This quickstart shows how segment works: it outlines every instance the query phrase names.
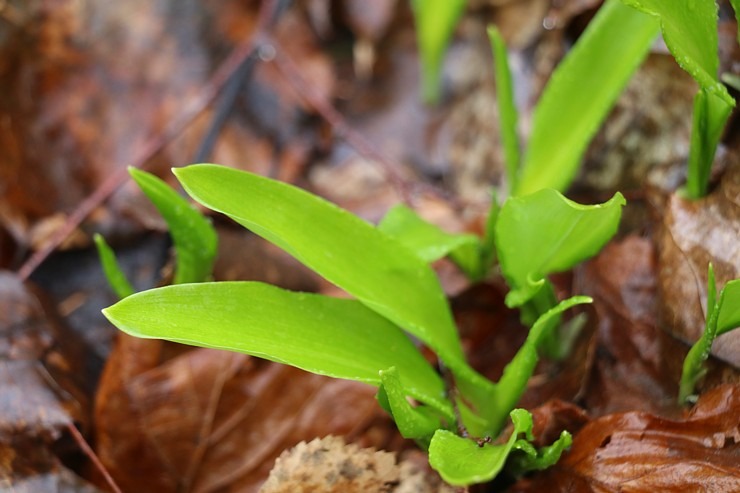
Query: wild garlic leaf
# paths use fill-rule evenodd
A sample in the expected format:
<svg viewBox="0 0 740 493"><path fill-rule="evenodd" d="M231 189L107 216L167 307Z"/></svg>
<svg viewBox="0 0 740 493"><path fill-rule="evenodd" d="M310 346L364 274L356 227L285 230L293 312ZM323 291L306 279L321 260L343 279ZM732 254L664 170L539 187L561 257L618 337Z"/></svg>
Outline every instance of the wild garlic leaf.
<svg viewBox="0 0 740 493"><path fill-rule="evenodd" d="M453 411L445 398L443 382L404 333L397 327L356 300L339 299L313 294L291 292L266 284L255 282L218 282L174 285L133 294L102 312L119 329L135 337L164 339L185 344L236 351L300 368L314 373L378 385L382 382L379 372L394 366L398 369L401 384L409 395L448 414Z"/></svg>
<svg viewBox="0 0 740 493"><path fill-rule="evenodd" d="M119 264L113 251L107 243L101 234L94 234L94 240L107 281L120 300L136 292L126 277Z"/></svg>
<svg viewBox="0 0 740 493"><path fill-rule="evenodd" d="M144 193L153 203L166 222L175 246L177 264L174 279L175 284L205 281L211 274L217 250L217 236L209 220L168 185L152 174L130 167L129 173Z"/></svg>
<svg viewBox="0 0 740 493"><path fill-rule="evenodd" d="M378 225L379 230L395 239L414 252L427 263L431 263L448 255L471 278L479 278L481 241L479 237L472 234L457 234L449 233L423 219L413 210L400 203L389 211Z"/></svg>
<svg viewBox="0 0 740 493"><path fill-rule="evenodd" d="M509 198L502 207L496 226L496 243L499 262L503 273L512 289L505 300L508 306L519 306L532 298L541 287L547 274L568 270L578 263L596 254L615 234L621 217L621 208L626 203L624 197L618 192L606 203L595 205L582 205L568 199L555 190L546 189L530 195Z"/></svg>
<svg viewBox="0 0 740 493"><path fill-rule="evenodd" d="M527 440L532 440L532 417L528 411L521 409L515 409L510 414L513 424L513 431L506 443L496 445L488 443L480 445L474 440L467 438L463 438L447 430L439 430L434 434L429 449L429 460L431 467L438 471L444 480L452 485L461 486L488 481L492 479L501 471L510 455L516 448L523 448L519 435L524 434ZM559 453L568 447L567 440L561 437L562 443L553 445L546 453L537 454L541 461L546 460L554 464L559 458Z"/></svg>
<svg viewBox="0 0 740 493"><path fill-rule="evenodd" d="M722 290L720 294L719 302L717 326L717 336L721 335L740 326L740 279L735 279L727 283Z"/></svg>
<svg viewBox="0 0 740 493"><path fill-rule="evenodd" d="M538 318L530 330L525 342L505 368L502 377L496 384L496 390L489 411L489 415L485 416L492 427L491 431L495 434L503 427L506 417L516 405L523 394L539 360L538 349L545 332L549 326L548 322L573 306L592 302L592 298L585 296L575 296L561 302Z"/></svg>
<svg viewBox="0 0 740 493"><path fill-rule="evenodd" d="M424 100L431 103L436 102L439 98L441 84L440 75L444 55L457 23L464 11L466 0L411 0L416 24L417 41L419 49L422 69L422 91Z"/></svg>
<svg viewBox="0 0 740 493"><path fill-rule="evenodd" d="M598 129L631 76L646 55L653 40L659 31L657 20L622 4L619 0L607 0L552 75L534 111L531 133L515 193L519 195L526 195L545 188L553 188L563 191L568 187L576 173L586 147Z"/></svg>
<svg viewBox="0 0 740 493"><path fill-rule="evenodd" d="M440 418L429 412L431 410L423 406L413 407L407 400L407 392L404 388L397 367L392 367L380 373L381 383L380 390L399 431L404 438L411 439L429 439L437 429L441 428ZM454 413L444 417L451 423L454 422Z"/></svg>
<svg viewBox="0 0 740 493"><path fill-rule="evenodd" d="M506 177L508 182L510 196L516 188L518 177L520 161L520 144L517 127L518 113L515 104L513 85L506 46L500 33L496 27L490 26L488 30L488 34L494 56L494 72L496 84L496 93L499 116L501 136L505 160Z"/></svg>
<svg viewBox="0 0 740 493"><path fill-rule="evenodd" d="M368 307L408 331L433 349L463 384L483 392L491 384L467 365L447 301L435 273L428 264L398 242L365 221L327 201L296 187L250 173L212 164L200 164L172 170L188 193L196 200L207 207L227 215L240 224L285 250L307 266L352 295ZM402 375L406 372L399 367Z"/></svg>
<svg viewBox="0 0 740 493"><path fill-rule="evenodd" d="M725 100L705 88L701 88L696 94L694 103L686 185L686 192L689 198L696 199L706 196L714 156L719 142L733 107L725 102Z"/></svg>
<svg viewBox="0 0 740 493"><path fill-rule="evenodd" d="M715 0L688 0L677 2L673 0L621 0L626 4L659 19L664 41L679 65L693 77L701 86L725 100L727 104L734 106L734 101L718 78L719 59L718 54L718 35L717 22L718 8Z"/></svg>

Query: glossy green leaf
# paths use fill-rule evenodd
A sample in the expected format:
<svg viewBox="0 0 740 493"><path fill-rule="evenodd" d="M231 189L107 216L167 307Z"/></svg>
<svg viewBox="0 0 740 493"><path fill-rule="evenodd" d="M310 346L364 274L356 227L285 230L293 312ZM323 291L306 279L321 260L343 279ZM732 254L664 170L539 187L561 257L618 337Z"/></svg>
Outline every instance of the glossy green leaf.
<svg viewBox="0 0 740 493"><path fill-rule="evenodd" d="M355 300L337 299L319 295L292 292L259 282L218 282L174 285L135 294L102 311L106 317L121 330L136 337L165 339L185 344L236 351L297 367L314 373L380 385L380 372L393 366L397 367L403 388L413 397L449 414L453 411L444 396L444 383L403 332L396 326Z"/></svg>
<svg viewBox="0 0 740 493"><path fill-rule="evenodd" d="M587 145L600 126L629 79L646 55L653 40L658 32L658 20L622 4L619 0L607 0L551 77L534 111L530 136L516 191L516 195L525 195L546 188L565 190L574 178Z"/></svg>
<svg viewBox="0 0 740 493"><path fill-rule="evenodd" d="M422 70L422 89L424 101L435 102L439 99L440 87L440 73L444 55L451 37L460 18L464 11L466 0L411 0L415 18L417 38L420 54Z"/></svg>
<svg viewBox="0 0 740 493"><path fill-rule="evenodd" d="M726 103L724 99L706 89L700 89L695 97L690 146L688 161L688 169L686 187L686 193L689 198L696 199L703 197L707 194L711 169L715 153L726 123L732 111L732 106Z"/></svg>
<svg viewBox="0 0 740 493"><path fill-rule="evenodd" d="M447 301L437 278L431 267L408 249L370 224L329 202L296 187L250 173L216 165L199 164L173 170L189 194L200 203L229 217L285 250L306 265L374 310L417 337L434 350L458 378L458 385L466 391L484 393L492 384L467 365ZM472 399L481 400L481 396L471 395Z"/></svg>
<svg viewBox="0 0 740 493"><path fill-rule="evenodd" d="M390 209L378 226L379 230L395 239L414 252L424 261L430 263L449 255L469 277L476 278L480 269L480 255L481 243L480 238L472 234L455 234L446 232L437 226L424 220L413 210L401 204Z"/></svg>
<svg viewBox="0 0 740 493"><path fill-rule="evenodd" d="M740 327L740 279L736 279L728 282L721 291L718 311L717 332L718 336L736 328Z"/></svg>
<svg viewBox="0 0 740 493"><path fill-rule="evenodd" d="M575 296L560 303L539 317L530 330L525 342L505 368L502 377L496 385L496 390L490 410L491 414L486 417L491 426L492 433L496 435L504 424L506 418L522 396L539 360L538 351L541 341L549 326L548 322L552 319L557 317L568 309L578 304L591 303L592 299L585 296Z"/></svg>
<svg viewBox="0 0 740 493"><path fill-rule="evenodd" d="M392 367L387 370L380 372L381 388L391 414L402 436L409 439L419 439L431 437L436 430L442 427L439 417L434 415L429 408L423 406L413 407L407 400L407 392L404 388L397 367ZM449 422L454 422L454 414L446 416Z"/></svg>
<svg viewBox="0 0 740 493"><path fill-rule="evenodd" d="M555 190L547 189L527 196L509 198L502 208L496 224L496 243L499 262L503 273L512 289L506 298L507 306L519 306L531 299L543 285L545 277L552 273L568 270L578 263L596 254L616 232L625 200L619 192L607 202L597 205L582 205L571 201Z"/></svg>
<svg viewBox="0 0 740 493"><path fill-rule="evenodd" d="M95 234L94 239L100 260L103 267L104 273L109 284L119 298L124 298L134 293L134 289L128 280L120 267L113 251L101 234Z"/></svg>
<svg viewBox="0 0 740 493"><path fill-rule="evenodd" d="M209 221L196 209L164 182L152 174L130 167L129 171L133 179L152 202L165 220L167 224L175 246L177 265L174 280L175 284L195 282L202 282L210 277L217 249L217 236Z"/></svg>
<svg viewBox="0 0 740 493"><path fill-rule="evenodd" d="M496 86L501 136L505 159L505 166L510 195L515 190L518 178L520 159L520 143L517 128L518 115L515 102L512 78L508 61L507 49L503 39L498 30L493 25L487 29L494 57L494 71Z"/></svg>
<svg viewBox="0 0 740 493"><path fill-rule="evenodd" d="M457 486L464 486L469 484L486 482L494 478L503 468L510 454L517 446L519 435L524 434L531 439L532 421L531 413L522 409L515 409L510 414L513 424L513 431L506 443L493 445L489 443L481 444L474 440L461 437L447 430L439 430L434 434L429 449L429 460L431 467L438 471L444 480L450 484Z"/></svg>
<svg viewBox="0 0 740 493"><path fill-rule="evenodd" d="M717 14L718 8L715 0L688 0L677 2L673 0L621 0L626 4L659 19L664 41L679 65L691 75L701 86L725 100L727 104L734 105L734 101L729 95L718 79L718 69L719 65L718 50Z"/></svg>

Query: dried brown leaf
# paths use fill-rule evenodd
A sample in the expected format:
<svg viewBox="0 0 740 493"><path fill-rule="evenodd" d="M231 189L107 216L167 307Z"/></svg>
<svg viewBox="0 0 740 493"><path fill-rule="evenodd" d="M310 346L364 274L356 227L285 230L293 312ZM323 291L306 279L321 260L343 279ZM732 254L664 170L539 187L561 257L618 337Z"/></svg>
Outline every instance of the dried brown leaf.
<svg viewBox="0 0 740 493"><path fill-rule="evenodd" d="M703 395L692 412L680 420L669 420L648 413L636 412L608 415L591 422L575 435L572 447L554 467L533 479L520 482L512 491L525 492L545 491L558 492L664 492L704 491L721 492L740 491L740 385L723 385Z"/></svg>
<svg viewBox="0 0 740 493"><path fill-rule="evenodd" d="M659 247L661 304L662 324L676 336L689 343L696 342L703 330L707 311L706 302L707 270L709 262L713 264L719 289L731 279L740 278L740 185L740 162L735 159L730 164L719 187L705 199L694 201L685 200L675 194L669 200L658 242ZM714 355L740 369L740 331L733 331L717 338L711 351Z"/></svg>

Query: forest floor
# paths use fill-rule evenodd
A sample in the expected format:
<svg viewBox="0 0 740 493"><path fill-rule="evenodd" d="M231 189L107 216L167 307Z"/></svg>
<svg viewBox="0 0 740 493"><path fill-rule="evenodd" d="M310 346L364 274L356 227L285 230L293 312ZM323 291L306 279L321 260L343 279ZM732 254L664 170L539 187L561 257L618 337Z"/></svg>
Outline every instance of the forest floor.
<svg viewBox="0 0 740 493"><path fill-rule="evenodd" d="M176 186L170 167L208 161L266 175L303 187L374 223L393 205L405 201L423 217L449 231L481 233L493 188L503 195L505 180L487 25L496 22L509 46L523 135L527 135L533 105L552 71L598 9L599 0L471 1L445 58L441 101L432 107L421 102L416 38L408 2L346 0L293 2L218 0L95 2L10 2L0 2L0 294L0 489L6 491L257 492L280 454L300 442L333 435L360 446L393 452L432 479L423 453L401 437L367 385L330 379L246 356L135 338L117 332L100 312L117 300L107 285L91 237L103 233L139 291L164 284L171 275L171 244L162 221L129 178L126 166L144 168ZM732 116L716 159L710 196L690 203L675 193L684 181L695 83L657 42L590 146L569 197L584 203L604 202L617 190L628 198L619 233L596 257L554 279L560 298L580 293L594 297L585 326L567 361L541 363L520 405L533 411L538 441L549 444L565 428L575 435L573 445L556 466L525 478L503 478L470 491L740 491L740 332L717 339L697 404L689 409L676 403L682 361L704 324L708 262L714 263L719 286L740 276L740 125ZM496 275L472 285L450 262L434 264L451 303L471 365L495 381L527 335L516 312L504 306L505 286ZM211 215L220 238L215 280L262 280L291 290L342 294L285 253L223 217ZM720 72L738 73L737 24L722 3L720 11ZM380 459L350 447L343 452L368 464Z"/></svg>

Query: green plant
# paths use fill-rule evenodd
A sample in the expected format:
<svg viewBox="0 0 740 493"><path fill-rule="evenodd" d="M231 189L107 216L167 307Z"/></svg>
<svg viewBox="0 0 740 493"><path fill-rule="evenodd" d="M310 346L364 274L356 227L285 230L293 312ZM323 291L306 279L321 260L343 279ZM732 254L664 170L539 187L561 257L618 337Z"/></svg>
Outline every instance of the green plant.
<svg viewBox="0 0 740 493"><path fill-rule="evenodd" d="M718 8L715 0L691 0L678 2L671 0L621 0L625 3L658 19L665 42L678 64L696 80L700 87L694 101L694 108L688 165L688 172L685 193L689 198L697 199L706 195L711 167L718 143L735 102L719 79L718 70L719 65L717 23ZM739 2L733 1L733 6L736 10Z"/></svg>
<svg viewBox="0 0 740 493"><path fill-rule="evenodd" d="M394 418L402 435L430 448L430 462L451 484L463 484L490 479L498 473L509 455L514 453L521 471L552 464L569 442L566 434L553 447L537 451L530 445L531 435L522 411L513 410L536 366L539 350L555 318L573 305L591 302L588 297L574 297L547 309L534 320L526 341L496 384L487 380L467 364L446 299L429 262L448 254L478 274L489 270L494 246L502 261L515 266L532 261L502 247L519 241L552 242L549 248L527 250L525 255L545 255L524 276L520 287L530 293L548 273L567 268L594 253L615 231L623 201L620 195L600 206L579 206L550 190L506 202L487 229L496 239L450 235L421 220L410 209L395 208L377 228L326 201L295 187L259 176L206 163L173 170L183 186L196 201L229 217L292 254L297 259L356 298L348 301L319 295L290 292L257 282L230 282L175 285L134 294L103 311L118 328L134 336L166 339L189 344L238 351L334 377L356 380L379 386L378 401ZM478 443L454 434L459 428L478 438L499 436L509 415L519 421L507 447ZM423 358L403 331L416 337L437 354L455 384L453 389ZM479 458L461 469L454 459L460 449L469 449L472 442L476 449L467 452ZM542 230L542 237L522 232L534 224ZM545 206L552 221L540 221ZM419 405L412 406L406 397L414 398ZM570 235L583 232L583 239Z"/></svg>
<svg viewBox="0 0 740 493"><path fill-rule="evenodd" d="M695 400L694 391L696 385L706 372L704 364L710 353L712 344L715 338L736 328L740 327L740 279L732 280L724 286L718 297L713 267L710 263L708 270L707 297L707 306L705 327L701 337L691 348L684 361L680 383L679 398L679 403L685 403Z"/></svg>
<svg viewBox="0 0 740 493"><path fill-rule="evenodd" d="M167 223L174 244L176 256L176 266L173 284L200 282L210 277L217 250L217 235L209 220L164 182L152 174L130 167L128 171L139 187L154 205ZM100 259L108 282L119 298L124 298L136 292L120 267L112 250L101 235L96 234L94 238Z"/></svg>

